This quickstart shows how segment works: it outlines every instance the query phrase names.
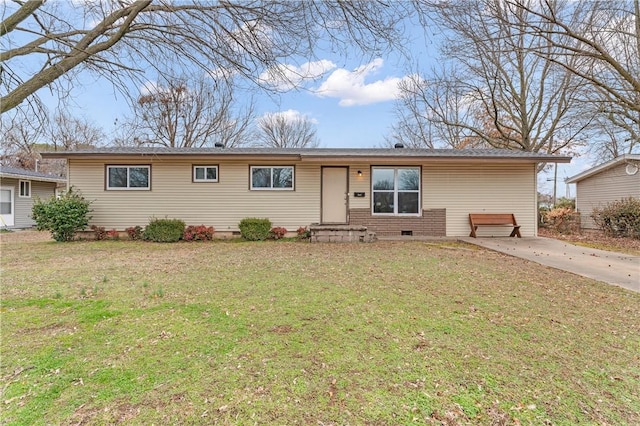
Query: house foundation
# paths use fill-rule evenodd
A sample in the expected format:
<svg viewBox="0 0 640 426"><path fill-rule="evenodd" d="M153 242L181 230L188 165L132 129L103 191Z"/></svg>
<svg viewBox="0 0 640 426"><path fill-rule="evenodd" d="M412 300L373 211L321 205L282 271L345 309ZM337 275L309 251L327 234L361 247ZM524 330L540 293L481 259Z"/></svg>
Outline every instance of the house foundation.
<svg viewBox="0 0 640 426"><path fill-rule="evenodd" d="M370 232L374 232L376 235L393 237L399 236L446 237L446 209L423 209L421 216L392 216L372 215L371 209L367 208L361 209L356 208L349 211L349 222L351 226L359 226L366 227Z"/></svg>

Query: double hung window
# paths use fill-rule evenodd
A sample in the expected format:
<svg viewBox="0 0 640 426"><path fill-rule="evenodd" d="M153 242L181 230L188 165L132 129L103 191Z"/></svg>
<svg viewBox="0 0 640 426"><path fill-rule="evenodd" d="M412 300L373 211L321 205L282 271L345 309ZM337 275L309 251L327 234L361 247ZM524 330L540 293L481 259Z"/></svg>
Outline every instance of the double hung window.
<svg viewBox="0 0 640 426"><path fill-rule="evenodd" d="M31 196L31 181L27 181L21 180L19 182L19 197L24 198L30 198Z"/></svg>

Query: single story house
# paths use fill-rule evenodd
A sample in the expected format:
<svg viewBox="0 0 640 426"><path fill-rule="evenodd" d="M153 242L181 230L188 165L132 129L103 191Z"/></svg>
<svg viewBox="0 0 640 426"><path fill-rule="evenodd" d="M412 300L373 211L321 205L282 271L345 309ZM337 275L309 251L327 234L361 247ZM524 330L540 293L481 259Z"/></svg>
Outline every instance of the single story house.
<svg viewBox="0 0 640 426"><path fill-rule="evenodd" d="M596 227L591 217L593 209L602 207L611 202L631 197L640 198L640 154L626 154L584 171L572 177L568 178L566 183L576 183L576 209L580 213L581 227L588 229L595 229Z"/></svg>
<svg viewBox="0 0 640 426"><path fill-rule="evenodd" d="M0 166L0 227L7 228L28 228L36 225L31 216L32 205L35 198L46 199L56 195L57 187L65 185L66 179L58 176L17 168Z"/></svg>
<svg viewBox="0 0 640 426"><path fill-rule="evenodd" d="M304 149L240 148L155 148L129 147L42 153L43 158L63 158L67 160L67 183L92 202L92 224L118 230L137 225L144 226L153 218L180 218L187 224L214 226L216 233L237 233L240 220L247 217L269 218L274 226L284 227L291 232L312 224L340 224L365 227L381 236L467 236L470 232L468 213L498 212L515 214L523 236L535 236L537 232L537 164L543 162L571 162L569 157L509 150L393 149L372 149L326 148ZM510 230L498 227L481 229L478 236L509 235Z"/></svg>

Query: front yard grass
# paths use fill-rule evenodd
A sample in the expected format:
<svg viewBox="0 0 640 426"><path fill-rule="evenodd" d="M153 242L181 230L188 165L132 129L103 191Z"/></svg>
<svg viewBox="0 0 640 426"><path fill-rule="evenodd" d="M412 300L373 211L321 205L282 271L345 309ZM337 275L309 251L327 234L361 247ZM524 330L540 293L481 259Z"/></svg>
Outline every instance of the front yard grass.
<svg viewBox="0 0 640 426"><path fill-rule="evenodd" d="M236 243L227 242L162 244L121 241L59 243L47 242L2 242L1 424L40 424L426 424L555 424L640 424L640 294L471 246L400 242L339 245L286 242Z"/></svg>

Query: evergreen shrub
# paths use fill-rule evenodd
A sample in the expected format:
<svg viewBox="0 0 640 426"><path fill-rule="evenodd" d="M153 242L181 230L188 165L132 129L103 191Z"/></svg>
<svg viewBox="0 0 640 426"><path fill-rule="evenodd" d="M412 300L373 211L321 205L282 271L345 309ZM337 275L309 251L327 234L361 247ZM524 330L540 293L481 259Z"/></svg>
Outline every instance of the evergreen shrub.
<svg viewBox="0 0 640 426"><path fill-rule="evenodd" d="M239 222L239 227L242 238L251 241L263 241L269 238L271 229L271 220L264 218L244 218Z"/></svg>
<svg viewBox="0 0 640 426"><path fill-rule="evenodd" d="M147 241L160 242L177 242L182 238L185 230L185 222L179 219L159 219L153 218L145 228L143 232L143 239Z"/></svg>

